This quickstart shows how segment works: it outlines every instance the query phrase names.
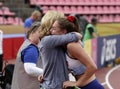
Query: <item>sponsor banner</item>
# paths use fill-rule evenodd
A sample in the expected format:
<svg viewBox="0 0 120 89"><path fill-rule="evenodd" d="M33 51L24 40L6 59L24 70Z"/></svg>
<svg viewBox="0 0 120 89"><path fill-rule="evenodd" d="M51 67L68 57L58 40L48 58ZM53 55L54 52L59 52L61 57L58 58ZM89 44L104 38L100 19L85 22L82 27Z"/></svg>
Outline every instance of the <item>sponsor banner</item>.
<svg viewBox="0 0 120 89"><path fill-rule="evenodd" d="M107 65L105 64L113 61L118 57L120 56L120 47L119 49L120 45L120 35L115 35L113 36L101 37L97 38L97 42L98 40L97 45L98 45L97 52L97 62L98 68L100 68Z"/></svg>

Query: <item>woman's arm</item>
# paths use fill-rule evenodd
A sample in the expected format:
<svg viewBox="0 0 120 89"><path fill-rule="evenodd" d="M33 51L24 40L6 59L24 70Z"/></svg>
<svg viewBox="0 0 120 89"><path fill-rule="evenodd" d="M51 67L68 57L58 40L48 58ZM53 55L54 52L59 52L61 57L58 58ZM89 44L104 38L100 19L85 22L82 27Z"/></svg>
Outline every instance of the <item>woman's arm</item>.
<svg viewBox="0 0 120 89"><path fill-rule="evenodd" d="M84 66L85 64L86 69L85 73L81 76L83 77L80 77L76 82L75 81L73 85L73 83L70 85L74 86L83 86L84 82L86 82L93 74L94 76L95 71L96 73L97 68L91 57L89 56L85 50L80 44L79 42L75 43L76 42L72 43L69 43L67 46L68 51L72 57L78 59ZM69 83L71 82L67 83L68 82L64 83L64 86L68 86L71 84Z"/></svg>
<svg viewBox="0 0 120 89"><path fill-rule="evenodd" d="M43 74L43 69L42 69L38 67L37 67L35 63L24 63L25 72L30 75L32 76L36 76L36 77Z"/></svg>
<svg viewBox="0 0 120 89"><path fill-rule="evenodd" d="M70 33L62 35L52 35L44 37L42 41L41 39L41 43L47 46L48 47L54 47L64 45L71 42L76 42L83 37L82 36L81 34L76 32L71 32L73 33Z"/></svg>

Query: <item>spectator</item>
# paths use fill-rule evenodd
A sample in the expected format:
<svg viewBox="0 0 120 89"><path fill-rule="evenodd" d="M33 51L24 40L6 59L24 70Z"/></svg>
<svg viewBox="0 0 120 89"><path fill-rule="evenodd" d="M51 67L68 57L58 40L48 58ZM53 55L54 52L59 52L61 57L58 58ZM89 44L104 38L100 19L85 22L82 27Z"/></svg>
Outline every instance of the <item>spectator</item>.
<svg viewBox="0 0 120 89"><path fill-rule="evenodd" d="M42 14L40 11L36 10L32 12L31 16L26 19L24 23L24 27L25 35L26 36L27 31L28 31L34 22L39 20L41 18Z"/></svg>
<svg viewBox="0 0 120 89"><path fill-rule="evenodd" d="M95 38L99 35L98 34L96 27L97 23L97 20L94 16L91 20L91 24L90 22L86 27L84 36L83 41L89 40L90 39Z"/></svg>

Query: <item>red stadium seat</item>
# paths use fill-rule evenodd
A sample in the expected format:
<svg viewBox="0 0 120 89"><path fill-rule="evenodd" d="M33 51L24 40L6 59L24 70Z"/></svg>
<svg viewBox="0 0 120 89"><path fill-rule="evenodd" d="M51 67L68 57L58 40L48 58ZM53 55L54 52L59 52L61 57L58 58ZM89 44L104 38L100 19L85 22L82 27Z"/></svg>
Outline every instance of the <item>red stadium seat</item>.
<svg viewBox="0 0 120 89"><path fill-rule="evenodd" d="M49 9L49 7L47 6L43 6L43 13L46 13Z"/></svg>
<svg viewBox="0 0 120 89"><path fill-rule="evenodd" d="M12 17L8 17L7 20L8 22L6 23L11 24L15 24L16 23L14 18Z"/></svg>
<svg viewBox="0 0 120 89"><path fill-rule="evenodd" d="M102 6L97 6L96 8L96 12L99 14L103 13L103 9Z"/></svg>
<svg viewBox="0 0 120 89"><path fill-rule="evenodd" d="M60 6L58 6L56 7L57 11L64 12L63 8Z"/></svg>
<svg viewBox="0 0 120 89"><path fill-rule="evenodd" d="M116 14L114 18L114 22L120 22L120 15Z"/></svg>
<svg viewBox="0 0 120 89"><path fill-rule="evenodd" d="M0 8L0 15L3 15L3 12Z"/></svg>
<svg viewBox="0 0 120 89"><path fill-rule="evenodd" d="M77 9L79 14L83 14L83 10L84 11L82 6L78 6Z"/></svg>
<svg viewBox="0 0 120 89"><path fill-rule="evenodd" d="M103 12L104 14L108 14L110 12L108 6L103 6Z"/></svg>
<svg viewBox="0 0 120 89"><path fill-rule="evenodd" d="M88 6L84 6L84 12L83 10L84 14L92 13L91 12Z"/></svg>
<svg viewBox="0 0 120 89"><path fill-rule="evenodd" d="M57 10L55 6L50 6L49 9L52 10Z"/></svg>
<svg viewBox="0 0 120 89"><path fill-rule="evenodd" d="M109 9L110 12L108 13L112 14L115 13L115 7L114 6L110 6Z"/></svg>
<svg viewBox="0 0 120 89"><path fill-rule="evenodd" d="M71 12L69 6L64 6L64 13L66 14L70 14Z"/></svg>
<svg viewBox="0 0 120 89"><path fill-rule="evenodd" d="M97 8L94 6L90 6L90 10L88 12L92 14L97 14Z"/></svg>
<svg viewBox="0 0 120 89"><path fill-rule="evenodd" d="M70 9L71 9L71 13L77 13L78 11L76 6L71 6Z"/></svg>
<svg viewBox="0 0 120 89"><path fill-rule="evenodd" d="M66 1L64 0L58 0L59 4L62 5L66 5Z"/></svg>
<svg viewBox="0 0 120 89"><path fill-rule="evenodd" d="M115 6L115 10L114 8L116 14L119 14L120 12L120 6Z"/></svg>
<svg viewBox="0 0 120 89"><path fill-rule="evenodd" d="M23 25L23 20L19 17L15 17L15 25Z"/></svg>
<svg viewBox="0 0 120 89"><path fill-rule="evenodd" d="M7 15L15 15L15 13L11 12L10 12L8 7L2 7L3 11L4 14Z"/></svg>
<svg viewBox="0 0 120 89"><path fill-rule="evenodd" d="M108 15L108 22L113 22L113 15Z"/></svg>

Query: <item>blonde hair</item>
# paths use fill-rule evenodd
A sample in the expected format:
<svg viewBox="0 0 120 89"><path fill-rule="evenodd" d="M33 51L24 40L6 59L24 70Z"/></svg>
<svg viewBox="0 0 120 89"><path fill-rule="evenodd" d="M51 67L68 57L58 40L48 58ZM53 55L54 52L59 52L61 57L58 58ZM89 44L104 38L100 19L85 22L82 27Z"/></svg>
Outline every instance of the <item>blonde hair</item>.
<svg viewBox="0 0 120 89"><path fill-rule="evenodd" d="M41 25L39 29L42 30L39 32L43 32L42 36L40 37L46 36L44 35L49 35L50 33L50 29L55 21L55 20L59 18L63 18L64 17L64 13L57 11L49 10L51 11L49 11L42 17L41 21Z"/></svg>
<svg viewBox="0 0 120 89"><path fill-rule="evenodd" d="M41 14L38 10L34 10L31 15L32 16L41 15Z"/></svg>

